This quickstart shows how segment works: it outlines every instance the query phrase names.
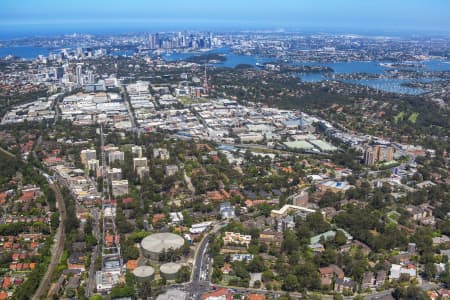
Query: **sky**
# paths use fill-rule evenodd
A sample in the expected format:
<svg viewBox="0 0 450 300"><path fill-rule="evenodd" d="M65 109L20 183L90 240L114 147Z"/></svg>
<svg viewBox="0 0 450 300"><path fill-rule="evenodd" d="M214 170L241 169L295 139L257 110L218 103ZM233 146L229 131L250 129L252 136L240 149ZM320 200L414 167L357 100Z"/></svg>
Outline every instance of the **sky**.
<svg viewBox="0 0 450 300"><path fill-rule="evenodd" d="M225 0L54 0L0 0L0 37L15 34L28 35L50 33L90 32L94 33L119 31L124 32L202 29L212 30L244 29L283 29L358 32L364 31L395 32L417 32L450 33L450 0Z"/></svg>

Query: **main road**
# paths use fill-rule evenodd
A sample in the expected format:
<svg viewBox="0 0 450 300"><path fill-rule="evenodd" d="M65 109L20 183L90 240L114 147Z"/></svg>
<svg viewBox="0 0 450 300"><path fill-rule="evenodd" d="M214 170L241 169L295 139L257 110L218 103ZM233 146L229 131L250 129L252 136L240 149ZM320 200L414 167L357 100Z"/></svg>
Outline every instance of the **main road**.
<svg viewBox="0 0 450 300"><path fill-rule="evenodd" d="M209 274L211 262L211 257L208 251L208 246L210 241L215 235L218 231L227 225L227 221L216 224L214 227L201 241L196 250L194 257L193 270L191 276L191 282L185 287L189 294L189 299L201 299L201 295L209 290L210 290L210 281Z"/></svg>
<svg viewBox="0 0 450 300"><path fill-rule="evenodd" d="M200 299L201 295L205 292L209 290L209 268L207 271L206 269L208 257L209 257L207 253L210 236L209 233L201 242L197 250L195 257L193 268L192 276L192 280L188 289L189 293L189 299Z"/></svg>

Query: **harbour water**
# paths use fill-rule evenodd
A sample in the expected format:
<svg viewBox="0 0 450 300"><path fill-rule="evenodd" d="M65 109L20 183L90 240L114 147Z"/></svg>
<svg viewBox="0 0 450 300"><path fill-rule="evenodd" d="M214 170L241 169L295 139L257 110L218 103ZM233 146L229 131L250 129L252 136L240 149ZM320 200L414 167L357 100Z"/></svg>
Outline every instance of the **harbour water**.
<svg viewBox="0 0 450 300"><path fill-rule="evenodd" d="M186 59L195 56L207 54L211 54L218 53L223 54L227 57L225 61L218 62L213 64L214 66L221 67L228 67L233 68L241 64L245 64L254 66L258 63L262 64L268 62L274 61L273 59L261 57L257 57L252 55L242 55L234 54L230 48L220 48L209 51L199 52L182 52L166 53L161 56L166 61L174 61Z"/></svg>
<svg viewBox="0 0 450 300"><path fill-rule="evenodd" d="M401 84L420 81L423 82L428 82L439 79L420 78L417 80L413 80L389 78L376 78L374 79L362 79L342 80L345 82L371 87L382 91L406 94L415 95L426 93L427 90L418 88L406 87ZM363 73L375 75L379 75L385 73L389 68L379 63L381 62L371 61L367 62L348 62L326 63L306 63L303 65L320 66L329 66L334 70L333 74L342 74ZM431 60L418 63L421 70L426 71L450 71L450 61L446 60ZM297 76L304 82L320 82L330 79L323 73L301 73Z"/></svg>
<svg viewBox="0 0 450 300"><path fill-rule="evenodd" d="M234 54L231 48L226 47L208 51L188 52L174 52L162 53L161 56L164 60L169 61L183 60L197 55L219 53L225 55L226 60L212 64L217 67L226 67L233 68L239 65L244 64L255 66L258 62L260 64L277 61L275 59L250 55L246 55ZM326 66L330 67L334 70L334 74L342 74L363 73L379 75L384 73L390 68L376 61L363 61L361 62L343 62L327 63L311 62L296 64L297 65L322 66ZM381 90L390 92L410 94L415 95L427 92L426 90L402 86L402 84L411 81L399 79L383 78L378 79L360 79L344 80L345 82L367 86ZM51 51L45 48L25 46L19 47L0 47L0 57L4 57L10 55L14 55L26 59L33 59L40 55L47 56ZM450 60L430 60L416 63L421 70L428 71L450 71ZM303 82L320 82L328 79L324 73L301 73L297 75ZM111 54L116 55L123 55L130 56L134 54L134 50L128 50L124 51L112 51ZM422 78L418 81L428 80Z"/></svg>
<svg viewBox="0 0 450 300"><path fill-rule="evenodd" d="M5 57L9 55L11 55L26 59L33 59L40 55L47 56L50 52L51 51L45 48L28 46L17 46L15 47L0 47L0 57Z"/></svg>
<svg viewBox="0 0 450 300"><path fill-rule="evenodd" d="M167 61L171 61L182 60L197 55L213 53L222 53L226 55L227 61L212 64L219 67L234 67L240 64L245 64L254 65L257 63L273 62L273 59L257 57L249 55L237 55L232 53L231 49L227 48L223 48L205 52L194 52L173 53L163 54L162 57ZM341 74L364 73L375 75L380 75L389 69L376 61L362 61L360 62L346 62L324 63L312 62L296 64L298 65L317 66L327 66L333 69L335 74ZM388 78L380 78L378 79L366 79L342 80L345 82L366 86L383 91L415 95L421 94L428 91L418 88L407 87L401 84L412 82L408 80ZM429 60L418 63L421 69L428 71L443 71L450 70L450 61ZM328 79L324 73L301 73L297 76L304 82L320 82ZM427 79L421 79L418 81L430 81Z"/></svg>

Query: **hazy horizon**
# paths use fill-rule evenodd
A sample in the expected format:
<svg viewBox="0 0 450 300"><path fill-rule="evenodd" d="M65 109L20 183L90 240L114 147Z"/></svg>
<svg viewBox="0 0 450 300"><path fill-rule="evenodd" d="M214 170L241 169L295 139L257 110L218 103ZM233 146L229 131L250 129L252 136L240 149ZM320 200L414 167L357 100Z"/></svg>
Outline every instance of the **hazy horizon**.
<svg viewBox="0 0 450 300"><path fill-rule="evenodd" d="M273 30L282 29L287 30L345 32L373 34L401 33L446 34L450 33L450 1L441 0L421 1L417 0L403 1L388 1L332 0L301 1L287 0L280 2L269 0L259 0L240 1L234 0L209 2L205 0L184 1L180 0L169 0L161 2L134 0L124 2L117 0L102 0L94 1L82 0L67 2L48 0L35 1L26 0L22 1L1 1L0 6L0 39L6 39L39 35L79 33L90 33L94 34L183 30L208 30L215 31L238 30Z"/></svg>

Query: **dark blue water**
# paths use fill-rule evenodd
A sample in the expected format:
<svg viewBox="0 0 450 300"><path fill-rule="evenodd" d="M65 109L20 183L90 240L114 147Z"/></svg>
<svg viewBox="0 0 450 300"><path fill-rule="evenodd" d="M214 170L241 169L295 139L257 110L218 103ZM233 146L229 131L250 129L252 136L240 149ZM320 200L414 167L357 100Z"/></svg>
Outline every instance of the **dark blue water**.
<svg viewBox="0 0 450 300"><path fill-rule="evenodd" d="M257 62L258 63L262 64L266 62L270 62L274 60L273 59L261 57L257 57L252 55L240 55L234 54L230 48L226 47L207 51L197 52L193 52L167 53L162 55L162 58L166 61L172 61L183 60L195 56L216 53L225 54L226 60L222 62L215 63L214 66L221 67L228 67L233 68L240 64L246 64L255 66Z"/></svg>
<svg viewBox="0 0 450 300"><path fill-rule="evenodd" d="M450 60L443 61L437 60L431 60L429 61L425 61L421 63L426 66L425 67L425 68L430 71L450 71Z"/></svg>
<svg viewBox="0 0 450 300"><path fill-rule="evenodd" d="M273 59L248 55L241 55L233 54L231 48L221 48L208 51L196 52L167 53L162 55L162 58L167 61L173 61L182 60L197 55L216 53L221 53L226 55L226 61L213 64L219 67L235 67L240 64L246 64L255 66L258 63L262 63L274 61ZM303 65L322 66L328 66L333 68L335 74L367 73L370 74L383 74L387 68L380 65L379 62L347 62L325 63L306 63ZM359 84L386 91L391 92L413 94L420 94L426 92L426 90L414 88L405 87L400 84L408 81L397 79L366 79L364 80L348 80L349 83ZM38 47L21 46L19 47L6 47L0 48L0 57L4 57L8 55L12 55L27 59L33 59L40 55L47 56L51 51L47 49ZM450 71L450 60L441 61L437 60L419 62L424 66L423 70L430 71ZM321 73L305 73L299 74L299 78L306 82L319 82L328 79ZM134 54L133 50L119 51L111 52L112 55L125 55L130 56Z"/></svg>
<svg viewBox="0 0 450 300"><path fill-rule="evenodd" d="M40 55L48 56L50 52L50 50L44 48L27 46L18 46L16 47L0 47L0 57L4 57L9 55L13 55L22 58L29 59L33 59Z"/></svg>
<svg viewBox="0 0 450 300"><path fill-rule="evenodd" d="M402 83L412 82L411 81L391 78L381 78L377 79L345 80L345 82L367 86L380 90L389 92L400 93L415 95L421 94L427 92L427 90L402 86ZM387 69L387 68L380 65L379 62L374 62L370 61L368 62L347 62L327 63L323 64L319 63L308 63L304 65L321 66L328 66L334 69L334 74L341 74L362 73L375 74L379 75L384 73ZM419 64L424 66L423 71L450 71L450 60L443 61L437 60L421 61ZM322 73L300 73L299 78L305 82L320 82L329 79ZM429 82L434 80L425 78L418 81Z"/></svg>
<svg viewBox="0 0 450 300"><path fill-rule="evenodd" d="M317 62L300 64L297 65L314 66L327 66L333 69L336 74L344 74L359 73L382 74L386 68L380 66L378 62L370 61L354 61L352 62L345 62L325 63L321 63Z"/></svg>

